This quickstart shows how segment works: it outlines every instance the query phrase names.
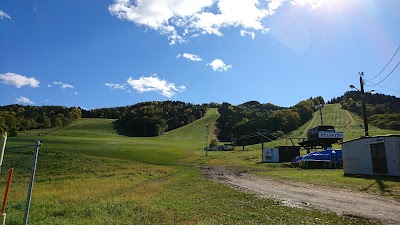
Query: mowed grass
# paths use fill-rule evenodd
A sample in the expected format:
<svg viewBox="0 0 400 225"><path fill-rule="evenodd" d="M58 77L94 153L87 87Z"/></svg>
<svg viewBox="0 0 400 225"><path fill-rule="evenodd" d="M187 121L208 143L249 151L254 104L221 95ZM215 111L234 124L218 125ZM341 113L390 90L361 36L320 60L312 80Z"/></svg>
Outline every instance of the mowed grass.
<svg viewBox="0 0 400 225"><path fill-rule="evenodd" d="M260 199L252 194L247 194L207 179L201 175L199 165L230 165L280 179L296 180L300 177L301 171L278 165L274 168L271 164L259 164L261 153L257 146L246 147L246 151L220 152L210 152L206 158L203 148L205 144L205 123L213 127L219 115L216 109L211 109L204 118L159 137L149 138L126 137L118 134L113 127L114 120L100 119L82 119L65 128L40 130L27 132L24 136L8 139L8 146L31 144L38 138L43 144L40 149L37 173L29 224L371 224L377 221L355 217L342 216L310 210L290 208L268 199ZM7 212L7 224L21 224L24 206L24 190L19 188L20 182L14 179L12 188L17 191L10 196ZM209 141L213 135L213 129L209 129ZM314 175L324 173L316 170ZM333 174L329 182L336 179ZM308 182L310 178L306 176L304 182Z"/></svg>
<svg viewBox="0 0 400 225"><path fill-rule="evenodd" d="M167 133L158 137L130 137L118 135L117 131L113 128L115 120L105 119L81 119L74 123L63 129L37 130L28 131L15 138L9 138L8 143L9 146L32 144L36 139L40 139L43 144L41 150L58 151L113 158L128 160L145 163L174 165L180 160L187 159L188 155L194 154L205 145L205 135L206 131L205 126L206 123L212 125L218 117L217 109L213 109L203 118L193 123ZM43 136L38 135L43 134Z"/></svg>

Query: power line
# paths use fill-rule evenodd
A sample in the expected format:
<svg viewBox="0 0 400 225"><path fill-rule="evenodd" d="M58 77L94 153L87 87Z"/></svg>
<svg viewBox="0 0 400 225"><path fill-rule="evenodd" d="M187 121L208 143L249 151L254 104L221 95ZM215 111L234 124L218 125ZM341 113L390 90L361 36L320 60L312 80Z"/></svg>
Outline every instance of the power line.
<svg viewBox="0 0 400 225"><path fill-rule="evenodd" d="M397 65L393 69L386 77L379 82L375 84L371 85L366 85L372 87L378 85L388 78L395 70L400 64L400 60Z"/></svg>
<svg viewBox="0 0 400 225"><path fill-rule="evenodd" d="M398 90L391 88L385 86L391 81L389 80L393 79L400 71L400 67L392 77L391 75L391 78L386 81L386 83L379 85L378 84L379 88L377 89L381 88L385 88L385 89L399 93L400 93L400 89L396 89Z"/></svg>
<svg viewBox="0 0 400 225"><path fill-rule="evenodd" d="M377 75L370 79L368 81L372 80L379 76L387 67L391 62L399 50L400 48L400 46L389 61L385 66Z"/></svg>

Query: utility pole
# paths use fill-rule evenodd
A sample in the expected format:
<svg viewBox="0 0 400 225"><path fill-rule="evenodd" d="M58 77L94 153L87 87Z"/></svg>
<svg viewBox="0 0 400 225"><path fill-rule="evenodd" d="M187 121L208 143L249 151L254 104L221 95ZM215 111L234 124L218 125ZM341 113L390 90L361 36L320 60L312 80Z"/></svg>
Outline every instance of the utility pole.
<svg viewBox="0 0 400 225"><path fill-rule="evenodd" d="M264 148L264 138L265 137L261 136L261 141L262 145L261 146L261 150L265 149Z"/></svg>
<svg viewBox="0 0 400 225"><path fill-rule="evenodd" d="M205 148L206 152L206 157L208 154L208 145L207 147L208 141L208 124L204 125L206 126L206 144Z"/></svg>
<svg viewBox="0 0 400 225"><path fill-rule="evenodd" d="M364 122L365 134L365 136L369 136L368 125L367 117L366 112L366 105L365 98L364 87L364 83L363 78L364 74L363 72L359 72L360 78L360 86L362 98L362 106Z"/></svg>

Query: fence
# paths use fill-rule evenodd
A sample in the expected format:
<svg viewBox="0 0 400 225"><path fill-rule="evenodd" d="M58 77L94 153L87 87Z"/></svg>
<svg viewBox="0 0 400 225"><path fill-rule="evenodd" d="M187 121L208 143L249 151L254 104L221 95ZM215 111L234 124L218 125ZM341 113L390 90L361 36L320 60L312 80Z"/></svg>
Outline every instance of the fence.
<svg viewBox="0 0 400 225"><path fill-rule="evenodd" d="M0 161L0 196L5 196L7 182L10 169L13 168L12 180L6 208L7 220L7 224L27 224L33 187L34 180L36 169L37 158L40 144L40 140L34 144L30 145L5 148L2 165ZM6 199L4 197L3 204Z"/></svg>

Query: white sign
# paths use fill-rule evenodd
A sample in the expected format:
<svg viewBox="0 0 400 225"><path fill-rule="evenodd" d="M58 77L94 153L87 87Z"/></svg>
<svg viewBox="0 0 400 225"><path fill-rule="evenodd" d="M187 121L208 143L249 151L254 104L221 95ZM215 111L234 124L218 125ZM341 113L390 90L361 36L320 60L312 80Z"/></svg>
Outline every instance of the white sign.
<svg viewBox="0 0 400 225"><path fill-rule="evenodd" d="M324 132L320 131L319 133L318 131L318 137L321 138L336 138L343 139L344 137L344 136L343 132Z"/></svg>
<svg viewBox="0 0 400 225"><path fill-rule="evenodd" d="M366 140L365 143L367 145L375 144L380 143L384 143L384 138L382 137L378 138L375 138Z"/></svg>

